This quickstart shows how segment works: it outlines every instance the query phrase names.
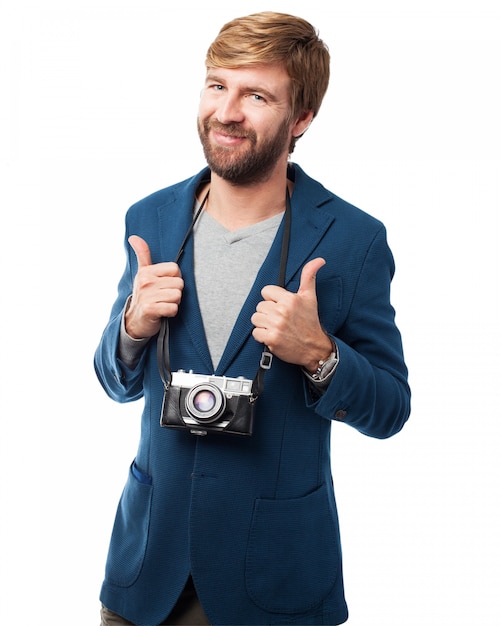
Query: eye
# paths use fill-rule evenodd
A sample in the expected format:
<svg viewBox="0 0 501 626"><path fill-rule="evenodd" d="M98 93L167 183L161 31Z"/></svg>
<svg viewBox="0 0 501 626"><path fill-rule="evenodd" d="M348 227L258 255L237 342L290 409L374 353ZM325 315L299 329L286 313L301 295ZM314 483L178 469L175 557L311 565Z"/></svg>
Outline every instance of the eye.
<svg viewBox="0 0 501 626"><path fill-rule="evenodd" d="M257 93L251 93L249 97L250 97L251 101L259 104L264 103L262 104L266 103L266 99L261 95Z"/></svg>
<svg viewBox="0 0 501 626"><path fill-rule="evenodd" d="M204 88L201 93L212 94L218 94L224 91L224 86L218 83L208 83Z"/></svg>

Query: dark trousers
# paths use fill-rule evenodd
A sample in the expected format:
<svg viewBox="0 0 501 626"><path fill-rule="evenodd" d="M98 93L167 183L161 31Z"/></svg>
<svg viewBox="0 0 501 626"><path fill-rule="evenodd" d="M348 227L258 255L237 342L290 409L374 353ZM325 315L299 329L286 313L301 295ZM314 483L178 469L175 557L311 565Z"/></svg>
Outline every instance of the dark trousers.
<svg viewBox="0 0 501 626"><path fill-rule="evenodd" d="M181 626L211 626L198 599L191 576L190 576L184 589L181 595L169 616L160 625ZM101 626L134 626L134 624L117 614L102 606L101 613Z"/></svg>

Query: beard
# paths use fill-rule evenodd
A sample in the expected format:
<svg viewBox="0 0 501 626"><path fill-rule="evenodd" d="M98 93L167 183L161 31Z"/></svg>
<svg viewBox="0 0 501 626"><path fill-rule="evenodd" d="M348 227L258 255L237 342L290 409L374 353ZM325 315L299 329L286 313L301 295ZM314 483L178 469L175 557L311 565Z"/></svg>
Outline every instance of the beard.
<svg viewBox="0 0 501 626"><path fill-rule="evenodd" d="M289 124L285 119L275 134L258 144L257 136L254 130L244 130L238 123L222 124L213 119L198 120L198 131L206 160L210 169L223 179L235 185L246 185L266 181L271 175L272 171L279 159L287 149L289 141ZM248 145L244 150L241 145L237 148L215 145L210 142L209 134L211 129L235 137L246 138Z"/></svg>

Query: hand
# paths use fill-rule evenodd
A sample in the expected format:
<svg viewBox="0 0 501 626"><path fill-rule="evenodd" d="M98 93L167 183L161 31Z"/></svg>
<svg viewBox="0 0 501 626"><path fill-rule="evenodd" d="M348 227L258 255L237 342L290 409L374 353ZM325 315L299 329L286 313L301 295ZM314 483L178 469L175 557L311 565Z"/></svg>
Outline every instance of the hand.
<svg viewBox="0 0 501 626"><path fill-rule="evenodd" d="M184 284L179 266L173 262L167 262L152 264L149 246L142 238L136 235L131 235L128 240L136 255L138 266L129 307L125 314L125 325L127 333L134 338L145 338L153 336L159 331L162 317L173 317L177 314L182 295Z"/></svg>
<svg viewBox="0 0 501 626"><path fill-rule="evenodd" d="M268 285L261 292L263 299L257 306L251 320L254 325L253 335L256 340L268 346L271 352L284 361L300 365L311 371L315 371L319 360L327 358L332 353L332 342L321 327L318 315L318 305L316 293L316 273L326 263L323 258L315 258L303 266L298 293L292 293L278 286Z"/></svg>

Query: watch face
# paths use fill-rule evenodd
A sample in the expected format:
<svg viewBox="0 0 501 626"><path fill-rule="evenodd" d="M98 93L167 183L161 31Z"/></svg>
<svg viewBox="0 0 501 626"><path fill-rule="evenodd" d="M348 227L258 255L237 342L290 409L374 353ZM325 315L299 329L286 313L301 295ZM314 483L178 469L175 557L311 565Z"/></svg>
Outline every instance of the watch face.
<svg viewBox="0 0 501 626"><path fill-rule="evenodd" d="M322 367L319 373L319 379L322 380L326 378L335 368L337 366L338 360L337 356L333 353L325 362Z"/></svg>

